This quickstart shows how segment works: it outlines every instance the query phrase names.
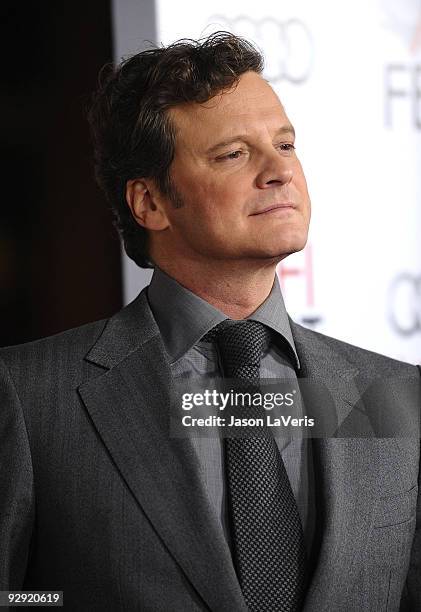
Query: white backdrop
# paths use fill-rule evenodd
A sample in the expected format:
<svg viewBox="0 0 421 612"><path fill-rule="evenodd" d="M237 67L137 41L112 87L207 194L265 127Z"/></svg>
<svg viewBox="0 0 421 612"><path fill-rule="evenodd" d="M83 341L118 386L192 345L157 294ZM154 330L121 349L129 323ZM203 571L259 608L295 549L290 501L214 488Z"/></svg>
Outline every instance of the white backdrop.
<svg viewBox="0 0 421 612"><path fill-rule="evenodd" d="M288 258L278 269L289 313L297 320L318 330L366 348L415 363L421 361L421 0L356 0L346 3L329 0L283 0L245 0L228 2L221 0L192 4L187 0L155 0L155 11L146 0L114 0L116 59L142 48L142 40L149 38L165 44L183 37L197 38L222 28L247 37L260 47L266 58L266 75L279 95L297 131L297 151L306 173L313 206L313 213L309 244L304 252ZM131 300L151 276L125 261L126 301Z"/></svg>

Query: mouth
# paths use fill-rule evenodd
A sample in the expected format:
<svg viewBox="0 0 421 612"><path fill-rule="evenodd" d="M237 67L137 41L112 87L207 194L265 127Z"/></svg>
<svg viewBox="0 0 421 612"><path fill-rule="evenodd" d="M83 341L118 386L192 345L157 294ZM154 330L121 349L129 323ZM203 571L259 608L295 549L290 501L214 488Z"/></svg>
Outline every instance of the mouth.
<svg viewBox="0 0 421 612"><path fill-rule="evenodd" d="M292 202L283 202L278 204L274 204L265 208L254 213L250 213L252 214L248 216L255 216L273 212L285 210L285 211L292 210L296 208L296 204Z"/></svg>

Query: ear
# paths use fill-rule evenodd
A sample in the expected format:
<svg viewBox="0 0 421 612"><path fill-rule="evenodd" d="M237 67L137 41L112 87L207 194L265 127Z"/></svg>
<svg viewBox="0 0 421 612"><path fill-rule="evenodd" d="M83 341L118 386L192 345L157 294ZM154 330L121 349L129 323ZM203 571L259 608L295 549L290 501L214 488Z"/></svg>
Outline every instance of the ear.
<svg viewBox="0 0 421 612"><path fill-rule="evenodd" d="M163 230L169 227L169 223L162 200L162 196L158 196L158 191L150 180L143 179L132 179L126 182L126 201L136 222L143 227L150 230Z"/></svg>

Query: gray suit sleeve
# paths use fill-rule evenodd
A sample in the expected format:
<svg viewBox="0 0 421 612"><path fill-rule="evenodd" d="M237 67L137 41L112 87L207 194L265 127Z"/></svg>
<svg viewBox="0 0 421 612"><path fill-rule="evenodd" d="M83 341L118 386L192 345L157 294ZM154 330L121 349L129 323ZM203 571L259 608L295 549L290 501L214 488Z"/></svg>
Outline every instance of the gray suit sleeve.
<svg viewBox="0 0 421 612"><path fill-rule="evenodd" d="M400 612L418 612L421 608L421 469L420 467L418 479L418 495L416 517L416 528L412 547L410 565L406 582L402 596ZM421 374L421 366L418 367ZM421 457L421 448L420 455Z"/></svg>
<svg viewBox="0 0 421 612"><path fill-rule="evenodd" d="M416 529L412 547L410 565L406 582L401 601L400 612L417 612L421 610L421 478L419 475L418 484L418 495L416 521Z"/></svg>
<svg viewBox="0 0 421 612"><path fill-rule="evenodd" d="M27 432L21 407L18 396L9 372L0 357L0 590L6 590L21 589L24 582L30 547L31 536L34 520L34 500L32 463Z"/></svg>

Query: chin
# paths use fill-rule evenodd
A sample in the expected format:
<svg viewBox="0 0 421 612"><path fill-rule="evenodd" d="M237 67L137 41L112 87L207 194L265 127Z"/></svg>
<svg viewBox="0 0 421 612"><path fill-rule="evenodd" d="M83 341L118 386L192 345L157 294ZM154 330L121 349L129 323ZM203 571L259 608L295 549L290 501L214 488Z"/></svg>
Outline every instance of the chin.
<svg viewBox="0 0 421 612"><path fill-rule="evenodd" d="M307 241L307 231L306 233L288 237L288 239L278 240L271 246L267 245L264 249L267 257L278 257L282 259L296 252L303 250L306 245ZM260 247L264 246L262 243Z"/></svg>

